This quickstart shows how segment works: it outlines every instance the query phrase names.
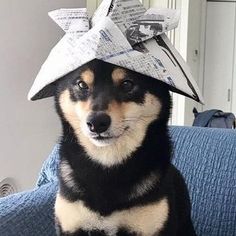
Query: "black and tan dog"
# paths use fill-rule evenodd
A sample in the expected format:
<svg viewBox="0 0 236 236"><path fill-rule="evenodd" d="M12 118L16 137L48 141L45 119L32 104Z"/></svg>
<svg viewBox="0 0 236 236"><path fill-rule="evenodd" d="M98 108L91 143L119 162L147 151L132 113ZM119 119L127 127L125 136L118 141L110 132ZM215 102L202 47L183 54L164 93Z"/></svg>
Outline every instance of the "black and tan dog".
<svg viewBox="0 0 236 236"><path fill-rule="evenodd" d="M98 60L94 60L60 79L57 84L57 94L55 98L57 111L61 119L63 130L60 151L60 168L59 172L60 188L55 205L55 213L58 231L58 235L130 235L151 236L155 235L182 236L190 236L195 235L190 216L190 203L187 189L181 174L170 164L171 154L171 143L168 134L167 124L169 117L171 105L171 99L167 85L155 79Z"/></svg>

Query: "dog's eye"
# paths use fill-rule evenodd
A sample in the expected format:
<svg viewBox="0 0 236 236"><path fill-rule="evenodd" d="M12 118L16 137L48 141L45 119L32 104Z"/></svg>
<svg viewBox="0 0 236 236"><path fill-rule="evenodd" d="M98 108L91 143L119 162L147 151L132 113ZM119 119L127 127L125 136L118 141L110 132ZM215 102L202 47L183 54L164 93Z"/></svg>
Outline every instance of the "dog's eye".
<svg viewBox="0 0 236 236"><path fill-rule="evenodd" d="M129 80L124 80L121 84L122 89L126 92L129 92L133 90L134 86L134 85L133 81Z"/></svg>
<svg viewBox="0 0 236 236"><path fill-rule="evenodd" d="M87 84L83 81L78 81L77 86L78 84L78 87L82 90L88 90L89 88Z"/></svg>

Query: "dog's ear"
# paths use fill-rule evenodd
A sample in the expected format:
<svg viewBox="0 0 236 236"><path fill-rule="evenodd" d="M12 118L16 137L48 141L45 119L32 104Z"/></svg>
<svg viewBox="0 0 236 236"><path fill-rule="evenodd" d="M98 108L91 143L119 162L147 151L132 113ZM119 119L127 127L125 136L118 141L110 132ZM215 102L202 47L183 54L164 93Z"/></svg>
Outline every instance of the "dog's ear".
<svg viewBox="0 0 236 236"><path fill-rule="evenodd" d="M48 85L34 96L30 99L33 101L37 100L43 98L41 97L45 98L53 96L57 95L56 94L57 86L57 82L54 82Z"/></svg>
<svg viewBox="0 0 236 236"><path fill-rule="evenodd" d="M33 101L43 98L51 97L55 97L57 95L58 91L64 89L62 88L66 88L67 84L66 82L68 78L68 77L65 76L55 81L48 85L35 95L31 100Z"/></svg>

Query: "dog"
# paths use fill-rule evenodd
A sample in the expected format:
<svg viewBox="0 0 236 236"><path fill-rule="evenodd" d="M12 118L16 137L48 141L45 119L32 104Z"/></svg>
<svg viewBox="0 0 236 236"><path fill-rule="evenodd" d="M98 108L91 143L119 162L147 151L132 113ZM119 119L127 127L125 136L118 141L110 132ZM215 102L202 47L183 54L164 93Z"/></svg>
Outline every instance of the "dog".
<svg viewBox="0 0 236 236"><path fill-rule="evenodd" d="M55 105L62 124L62 136L60 142L59 189L55 204L55 214L57 234L62 236L107 235L129 236L133 235L142 236L191 236L195 235L190 215L191 210L188 192L185 182L179 171L171 163L172 147L168 131L168 121L172 104L168 85L155 79L124 68L95 59L58 80L56 85Z"/></svg>

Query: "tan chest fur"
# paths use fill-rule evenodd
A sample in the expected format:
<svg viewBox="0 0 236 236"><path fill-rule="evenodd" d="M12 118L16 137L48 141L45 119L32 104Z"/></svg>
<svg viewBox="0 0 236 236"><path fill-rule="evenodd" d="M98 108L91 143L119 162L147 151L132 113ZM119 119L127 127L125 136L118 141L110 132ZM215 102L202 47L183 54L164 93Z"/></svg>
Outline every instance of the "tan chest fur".
<svg viewBox="0 0 236 236"><path fill-rule="evenodd" d="M55 214L61 225L63 231L72 233L80 229L87 230L103 230L109 235L115 235L119 228L127 228L132 231L137 233L137 235L148 236L158 235L168 218L169 207L168 206L168 202L166 198L164 198L158 202L143 206L135 207L127 210L117 211L106 217L101 216L100 214L92 211L85 206L84 202L80 201L72 203L68 201L58 194L56 201L55 208Z"/></svg>

